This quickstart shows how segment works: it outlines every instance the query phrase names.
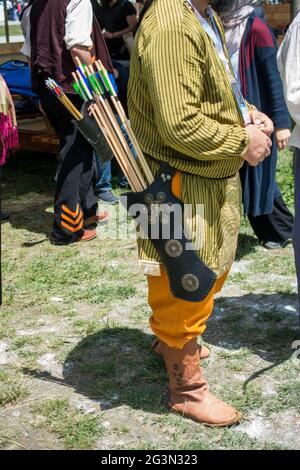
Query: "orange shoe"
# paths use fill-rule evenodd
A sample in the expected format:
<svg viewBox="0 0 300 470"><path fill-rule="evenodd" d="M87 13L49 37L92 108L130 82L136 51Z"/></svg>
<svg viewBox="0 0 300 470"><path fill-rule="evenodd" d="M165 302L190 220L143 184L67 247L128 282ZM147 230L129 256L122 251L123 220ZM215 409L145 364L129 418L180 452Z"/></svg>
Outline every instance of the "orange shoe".
<svg viewBox="0 0 300 470"><path fill-rule="evenodd" d="M85 229L83 235L75 241L78 242L87 242L92 240L96 238L97 236L97 234L96 229L88 230Z"/></svg>
<svg viewBox="0 0 300 470"><path fill-rule="evenodd" d="M102 211L95 215L88 218L84 220L84 226L87 226L93 224L101 224L106 223L109 217L109 213L106 211Z"/></svg>

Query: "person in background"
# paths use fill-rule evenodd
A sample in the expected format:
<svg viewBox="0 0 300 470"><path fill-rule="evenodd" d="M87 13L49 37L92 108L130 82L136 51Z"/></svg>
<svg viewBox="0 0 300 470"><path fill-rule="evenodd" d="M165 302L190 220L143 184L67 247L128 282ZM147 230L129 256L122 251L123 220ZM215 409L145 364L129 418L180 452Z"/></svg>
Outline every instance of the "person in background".
<svg viewBox="0 0 300 470"><path fill-rule="evenodd" d="M6 5L8 17L8 20L11 21L13 20L13 4L11 0L7 0Z"/></svg>
<svg viewBox="0 0 300 470"><path fill-rule="evenodd" d="M112 185L111 180L112 176L111 169L111 161L108 161L103 164L102 165L98 155L95 155L97 170L97 179L94 185L94 189L97 199L101 202L108 204L115 204L118 202L118 198L114 194L112 191Z"/></svg>
<svg viewBox="0 0 300 470"><path fill-rule="evenodd" d="M4 79L0 73L0 185L1 183L1 177L2 167L5 163L8 155L11 150L16 150L18 147L18 136L17 123L15 109L13 101L10 92ZM9 214L3 211L1 205L1 194L0 196L0 220L3 221L9 219Z"/></svg>
<svg viewBox="0 0 300 470"><path fill-rule="evenodd" d="M21 2L17 2L17 10L18 18L20 21L20 19L22 8Z"/></svg>
<svg viewBox="0 0 300 470"><path fill-rule="evenodd" d="M134 33L137 25L137 13L135 8L129 0L101 0L100 6L96 0L92 0L95 13L101 27L112 61L114 68L116 68L119 74L119 78L117 82L119 93L119 97L125 110L127 109L127 87L129 75L130 55L125 42L123 36L127 34Z"/></svg>
<svg viewBox="0 0 300 470"><path fill-rule="evenodd" d="M299 309L300 307L300 13L299 11L289 28L278 52L277 60L279 72L283 83L284 93L287 106L295 125L289 144L290 146L295 148L294 180L295 190L294 196L295 214L295 220L293 234L293 241L295 256L295 260L298 283L298 289Z"/></svg>
<svg viewBox="0 0 300 470"><path fill-rule="evenodd" d="M137 13L137 14L138 19L143 9L145 4L145 0L139 0L135 2L134 3Z"/></svg>
<svg viewBox="0 0 300 470"><path fill-rule="evenodd" d="M97 176L94 188L96 197L102 202L113 204L118 203L118 198L112 193L111 176L111 162L109 161L101 165L101 163L98 155L95 155L96 164L97 170ZM24 35L25 40L20 52L24 54L30 65L31 61L30 28L30 17L31 7L36 0L30 0L23 10L20 17L22 30Z"/></svg>
<svg viewBox="0 0 300 470"><path fill-rule="evenodd" d="M284 247L292 236L293 222L293 217L285 203L275 179L278 149L282 150L286 147L290 133L290 123L289 114L284 99L282 84L279 74L276 61L277 47L275 38L271 29L261 17L261 12L254 8L261 0L234 0L230 8L226 9L223 0L217 2L215 8L219 10L225 31L228 48L232 64L243 94L246 99L271 118L274 123L275 131L272 137L272 151L270 157L255 167L251 167L246 162L240 172L243 191L243 199L244 211L247 215L252 228L260 242L268 249L275 249Z"/></svg>
<svg viewBox="0 0 300 470"><path fill-rule="evenodd" d="M31 64L31 53L30 32L30 17L31 7L35 1L36 0L29 0L29 1L24 7L21 13L20 17L21 27L24 37L24 42L20 51L26 58L30 66Z"/></svg>
<svg viewBox="0 0 300 470"><path fill-rule="evenodd" d="M93 187L95 171L93 154L94 150L74 127L69 113L53 95L45 88L45 79L52 77L61 85L75 106L80 109L82 105L82 99L75 94L72 85L72 72L76 70L75 59L76 55L84 64L92 63L94 55L100 59L109 72L113 74L113 67L99 25L94 17L90 0L35 0L30 7L30 41L27 48L30 53L33 89L39 96L42 107L59 137L60 147L54 207L54 222L51 241L55 244L66 244L78 241L88 241L94 239L97 235L94 225L105 220L108 216L107 212L99 213Z"/></svg>
<svg viewBox="0 0 300 470"><path fill-rule="evenodd" d="M98 200L104 203L109 204L115 204L118 202L118 198L114 194L112 191L112 185L111 181L112 177L111 166L111 161L108 161L103 164L102 165L99 156L95 153L95 158L97 170L97 177L94 186L95 195ZM99 14L100 6L98 0L91 0L93 11L99 22Z"/></svg>
<svg viewBox="0 0 300 470"><path fill-rule="evenodd" d="M139 22L139 18L142 11L144 7L147 0L136 0L138 1L133 0L129 0L134 6L135 8L137 17L137 21Z"/></svg>

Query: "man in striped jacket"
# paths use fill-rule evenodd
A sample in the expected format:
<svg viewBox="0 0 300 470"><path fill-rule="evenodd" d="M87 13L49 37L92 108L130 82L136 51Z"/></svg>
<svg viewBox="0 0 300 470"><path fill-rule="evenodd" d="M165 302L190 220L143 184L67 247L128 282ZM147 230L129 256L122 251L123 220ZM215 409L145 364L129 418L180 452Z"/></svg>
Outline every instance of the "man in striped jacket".
<svg viewBox="0 0 300 470"><path fill-rule="evenodd" d="M148 0L136 38L135 49L132 56L128 100L131 123L143 151L154 174L159 170L159 162L165 162L178 171L172 181L172 192L192 208L187 224L195 235L201 231L202 241L197 253L204 263L217 274L217 281L208 296L202 302L191 302L175 298L171 293L167 275L150 240L138 239L140 263L148 276L149 302L153 312L150 321L151 328L157 337L154 350L163 356L169 377L170 397L170 409L205 424L216 426L230 425L240 420L241 414L209 392L199 364L200 358L208 357L209 351L204 347L197 346L197 337L204 333L207 321L213 309L214 296L222 287L235 256L240 220L241 195L238 171L245 160L251 165L256 165L270 154L271 141L269 137L273 129L272 122L241 99L228 58L222 26L217 16L208 5L208 0ZM202 205L204 209L203 218L197 214L197 205Z"/></svg>

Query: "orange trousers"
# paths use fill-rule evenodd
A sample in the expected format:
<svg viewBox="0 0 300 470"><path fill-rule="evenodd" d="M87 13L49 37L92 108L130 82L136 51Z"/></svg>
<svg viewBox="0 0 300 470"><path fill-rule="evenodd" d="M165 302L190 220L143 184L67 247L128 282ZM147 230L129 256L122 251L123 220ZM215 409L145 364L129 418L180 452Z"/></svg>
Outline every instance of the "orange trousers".
<svg viewBox="0 0 300 470"><path fill-rule="evenodd" d="M214 299L215 294L221 290L228 275L228 272L218 279L207 297L202 302L191 302L175 298L170 290L168 278L165 269L161 266L161 276L148 276L148 301L153 313L150 319L150 325L152 330L156 336L170 347L182 349L186 343L193 338L203 334L206 328L206 322L213 311ZM180 197L180 191L181 173L177 172L172 182L172 192L178 197Z"/></svg>

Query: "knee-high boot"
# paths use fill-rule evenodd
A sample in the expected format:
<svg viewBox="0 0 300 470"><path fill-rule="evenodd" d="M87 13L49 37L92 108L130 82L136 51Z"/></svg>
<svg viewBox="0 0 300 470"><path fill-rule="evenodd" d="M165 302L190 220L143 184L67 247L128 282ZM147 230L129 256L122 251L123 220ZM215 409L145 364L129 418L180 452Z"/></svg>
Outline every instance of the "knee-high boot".
<svg viewBox="0 0 300 470"><path fill-rule="evenodd" d="M238 411L213 395L207 388L207 382L204 377L200 367L200 356L196 337L185 345L183 349L170 348L164 343L160 341L158 348L164 359L169 378L170 397L169 406L171 410L196 421L209 426L228 426L240 421L241 415Z"/></svg>

